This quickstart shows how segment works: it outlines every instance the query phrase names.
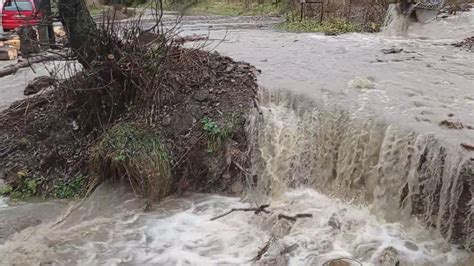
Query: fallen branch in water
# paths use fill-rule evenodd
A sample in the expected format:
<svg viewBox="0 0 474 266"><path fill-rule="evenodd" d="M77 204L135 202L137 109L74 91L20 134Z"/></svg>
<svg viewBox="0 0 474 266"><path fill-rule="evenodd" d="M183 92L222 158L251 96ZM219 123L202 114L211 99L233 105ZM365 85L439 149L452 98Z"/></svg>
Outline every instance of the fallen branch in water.
<svg viewBox="0 0 474 266"><path fill-rule="evenodd" d="M271 242L275 240L275 238L276 237L272 236L270 238L265 244L262 248L260 248L256 256L250 261L259 261L262 257L268 250L270 246Z"/></svg>
<svg viewBox="0 0 474 266"><path fill-rule="evenodd" d="M348 260L357 263L359 265L364 265L361 262L355 259L350 258L346 257L342 257L340 258L334 259L327 261L323 263L323 266L336 265L348 265L350 264L346 261Z"/></svg>
<svg viewBox="0 0 474 266"><path fill-rule="evenodd" d="M0 69L0 77L3 77L8 75L15 74L19 69L29 67L33 64L42 62L58 60L65 60L65 58L63 55L55 54L47 54L49 55L44 55L40 56L32 57L20 62L20 60L18 63L10 65Z"/></svg>
<svg viewBox="0 0 474 266"><path fill-rule="evenodd" d="M464 149L469 150L470 150L474 151L474 145L470 145L465 143L461 143L461 145Z"/></svg>
<svg viewBox="0 0 474 266"><path fill-rule="evenodd" d="M240 211L246 212L251 211L255 212L254 213L254 214L258 214L262 212L267 213L269 213L269 211L265 209L269 207L269 205L261 205L260 207L256 208L234 208L225 213L222 214L215 217L211 218L211 221L221 218L228 215L233 212Z"/></svg>
<svg viewBox="0 0 474 266"><path fill-rule="evenodd" d="M313 216L312 214L304 213L300 213L302 214L297 214L294 216L290 216L282 214L279 214L278 217L279 221L281 219L291 220L289 221L295 221L299 218L312 218Z"/></svg>

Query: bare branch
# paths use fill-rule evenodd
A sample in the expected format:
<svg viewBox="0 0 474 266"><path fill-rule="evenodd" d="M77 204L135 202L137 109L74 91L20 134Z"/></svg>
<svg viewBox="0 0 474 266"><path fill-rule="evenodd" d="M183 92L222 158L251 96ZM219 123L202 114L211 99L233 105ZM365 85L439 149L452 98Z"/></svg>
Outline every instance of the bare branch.
<svg viewBox="0 0 474 266"><path fill-rule="evenodd" d="M271 213L265 209L269 207L269 205L261 205L260 207L256 208L234 208L225 213L222 214L215 217L211 218L211 221L213 221L228 215L233 212L240 211L246 212L251 211L255 212L254 213L254 214L258 214L262 212L265 213Z"/></svg>

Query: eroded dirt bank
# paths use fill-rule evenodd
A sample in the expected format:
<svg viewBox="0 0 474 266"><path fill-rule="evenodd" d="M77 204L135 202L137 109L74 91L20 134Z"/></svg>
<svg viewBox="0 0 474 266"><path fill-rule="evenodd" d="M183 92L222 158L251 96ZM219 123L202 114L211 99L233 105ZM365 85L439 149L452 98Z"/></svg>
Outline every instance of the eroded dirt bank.
<svg viewBox="0 0 474 266"><path fill-rule="evenodd" d="M239 193L241 189L231 190L232 185L241 180L243 167L247 167L248 149L248 138L245 126L249 115L253 110L257 91L256 78L257 70L248 64L236 62L229 58L197 50L178 48L169 55L171 61L160 86L152 98L136 104L131 103L127 111L111 126L112 132L88 131L75 102L63 94L64 87L15 103L1 114L2 127L0 133L1 160L0 165L2 178L13 187L13 195L22 196L22 192L28 196L35 195L54 196L58 184L68 184L78 178L85 179L86 184L97 174L115 176L115 172L108 170L108 163L99 163L99 168L93 165L98 156L113 156L98 159L99 161L122 160L128 156L136 158L140 155L135 150L134 141L146 136L140 132L152 132L158 136L157 141L164 146L163 156L167 164L173 181L167 193L190 191ZM105 149L113 155L100 153Z"/></svg>

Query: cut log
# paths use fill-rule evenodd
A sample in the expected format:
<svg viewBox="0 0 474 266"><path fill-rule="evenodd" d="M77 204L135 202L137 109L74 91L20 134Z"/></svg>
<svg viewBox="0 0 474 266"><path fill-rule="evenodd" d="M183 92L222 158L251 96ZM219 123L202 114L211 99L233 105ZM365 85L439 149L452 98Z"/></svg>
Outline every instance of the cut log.
<svg viewBox="0 0 474 266"><path fill-rule="evenodd" d="M18 55L18 52L16 48L6 46L7 47L1 47L0 50L0 60L13 60L17 59Z"/></svg>
<svg viewBox="0 0 474 266"><path fill-rule="evenodd" d="M10 39L12 40L8 40L4 42L5 45L9 45L17 49L18 50L20 50L20 40L16 39Z"/></svg>
<svg viewBox="0 0 474 266"><path fill-rule="evenodd" d="M23 68L31 66L32 64L49 61L59 60L63 60L67 59L64 56L55 54L48 54L48 55L32 57L24 61L16 63L0 69L0 77L2 77L16 73L20 68Z"/></svg>

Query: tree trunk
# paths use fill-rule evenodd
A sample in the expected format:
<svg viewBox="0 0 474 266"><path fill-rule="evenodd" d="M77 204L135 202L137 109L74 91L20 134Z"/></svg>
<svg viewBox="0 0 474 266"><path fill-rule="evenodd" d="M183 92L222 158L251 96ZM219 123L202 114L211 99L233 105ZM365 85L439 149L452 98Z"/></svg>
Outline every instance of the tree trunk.
<svg viewBox="0 0 474 266"><path fill-rule="evenodd" d="M89 68L90 62L95 59L89 54L87 52L90 42L94 40L94 37L97 30L95 22L90 15L85 3L84 0L59 0L59 11L60 19L67 33L71 49L77 54L78 60L85 68Z"/></svg>

